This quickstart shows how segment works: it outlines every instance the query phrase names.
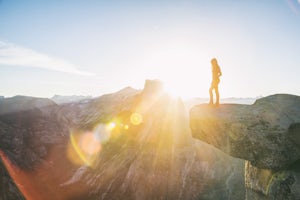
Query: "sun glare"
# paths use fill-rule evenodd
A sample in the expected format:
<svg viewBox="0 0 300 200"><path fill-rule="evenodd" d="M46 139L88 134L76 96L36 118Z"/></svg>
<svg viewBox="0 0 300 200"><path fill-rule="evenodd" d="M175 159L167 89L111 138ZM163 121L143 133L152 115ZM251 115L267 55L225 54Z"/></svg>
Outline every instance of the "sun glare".
<svg viewBox="0 0 300 200"><path fill-rule="evenodd" d="M165 91L175 98L179 97L183 99L187 99L199 96L205 96L208 90L209 80L204 79L199 77L200 78L188 79L183 79L185 78L174 80L169 80L164 82Z"/></svg>
<svg viewBox="0 0 300 200"><path fill-rule="evenodd" d="M138 125L142 123L143 119L141 114L137 113L133 113L130 118L130 122L134 125Z"/></svg>
<svg viewBox="0 0 300 200"><path fill-rule="evenodd" d="M131 127L130 125L118 118L114 118L113 120L105 124L100 123L91 130L89 131L77 130L79 131L71 131L70 136L70 142L68 147L67 152L68 157L72 163L80 165L86 165L92 167L95 161L102 150L102 146L112 138L118 137L121 134L126 134ZM143 123L143 116L139 113L135 112L130 115L130 123L135 126L137 126Z"/></svg>
<svg viewBox="0 0 300 200"><path fill-rule="evenodd" d="M112 130L116 127L116 123L115 122L111 122L107 125L107 129L110 131Z"/></svg>
<svg viewBox="0 0 300 200"><path fill-rule="evenodd" d="M210 60L211 56L204 47L208 44L203 43L202 46L195 45L194 39L179 36L156 43L155 42L149 47L149 51L144 58L142 57L137 70L144 77L140 80L149 79L158 79L163 82L165 91L176 97L180 97L184 99L202 96L208 96L208 90L211 77ZM141 71L139 66L143 66L146 70Z"/></svg>

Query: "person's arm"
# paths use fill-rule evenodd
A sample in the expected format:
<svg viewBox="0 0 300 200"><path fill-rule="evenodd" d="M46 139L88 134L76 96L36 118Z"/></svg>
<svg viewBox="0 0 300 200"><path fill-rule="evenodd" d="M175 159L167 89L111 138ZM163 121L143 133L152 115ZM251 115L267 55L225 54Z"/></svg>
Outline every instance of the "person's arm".
<svg viewBox="0 0 300 200"><path fill-rule="evenodd" d="M218 67L219 69L219 76L222 76L222 73L220 67Z"/></svg>

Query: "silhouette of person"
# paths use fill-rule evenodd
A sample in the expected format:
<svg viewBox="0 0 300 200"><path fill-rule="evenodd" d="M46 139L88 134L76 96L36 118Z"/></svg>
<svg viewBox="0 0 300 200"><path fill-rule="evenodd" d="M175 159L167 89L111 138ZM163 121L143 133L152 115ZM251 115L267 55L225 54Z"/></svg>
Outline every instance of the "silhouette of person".
<svg viewBox="0 0 300 200"><path fill-rule="evenodd" d="M211 60L212 68L212 79L211 86L209 90L210 98L209 104L212 105L213 103L213 90L215 91L216 97L216 105L219 105L219 94L218 85L220 81L219 77L223 74L222 73L217 61L216 58L214 58Z"/></svg>

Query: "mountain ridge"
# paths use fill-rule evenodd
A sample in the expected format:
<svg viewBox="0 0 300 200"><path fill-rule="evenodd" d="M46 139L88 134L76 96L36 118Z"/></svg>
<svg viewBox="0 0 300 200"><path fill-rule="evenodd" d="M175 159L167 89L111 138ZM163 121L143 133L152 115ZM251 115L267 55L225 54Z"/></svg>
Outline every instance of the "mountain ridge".
<svg viewBox="0 0 300 200"><path fill-rule="evenodd" d="M188 113L181 99L174 99L166 93L161 90L156 81L153 86L149 80L143 91L137 91L128 89L87 101L46 107L0 115L0 146L2 160L12 176L12 180L19 185L24 185L20 189L27 199L38 199L49 200L54 198L58 200L71 199L93 200L100 199L206 199L218 199L227 198L239 200L245 191L243 185L243 162L238 159L234 159L211 148L204 143L193 140L189 128ZM0 197L6 200L4 196Z"/></svg>

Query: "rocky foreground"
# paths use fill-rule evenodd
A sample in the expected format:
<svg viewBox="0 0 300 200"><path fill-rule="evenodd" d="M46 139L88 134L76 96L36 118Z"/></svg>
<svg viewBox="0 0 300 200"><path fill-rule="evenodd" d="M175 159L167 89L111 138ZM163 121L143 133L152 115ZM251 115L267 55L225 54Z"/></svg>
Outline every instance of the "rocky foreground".
<svg viewBox="0 0 300 200"><path fill-rule="evenodd" d="M283 200L296 200L300 199L300 102L300 96L286 95L274 95L257 100L253 105L247 105L227 104L216 107L212 107L204 104L193 107L190 112L190 125L193 137L212 145L229 155L246 160L245 169L246 200L262 200L266 199Z"/></svg>
<svg viewBox="0 0 300 200"><path fill-rule="evenodd" d="M92 99L66 104L58 105L46 99L19 97L9 101L16 102L22 102L23 106L5 101L5 105L0 103L6 109L0 115L0 153L2 161L0 165L0 199L61 200L135 199L139 200L168 199L218 199L240 200L245 198L244 175L244 161L227 155L205 143L192 138L189 125L188 113L180 99L174 99L163 92L161 84L156 81L146 81L145 87L142 92L127 87L119 92Z"/></svg>

